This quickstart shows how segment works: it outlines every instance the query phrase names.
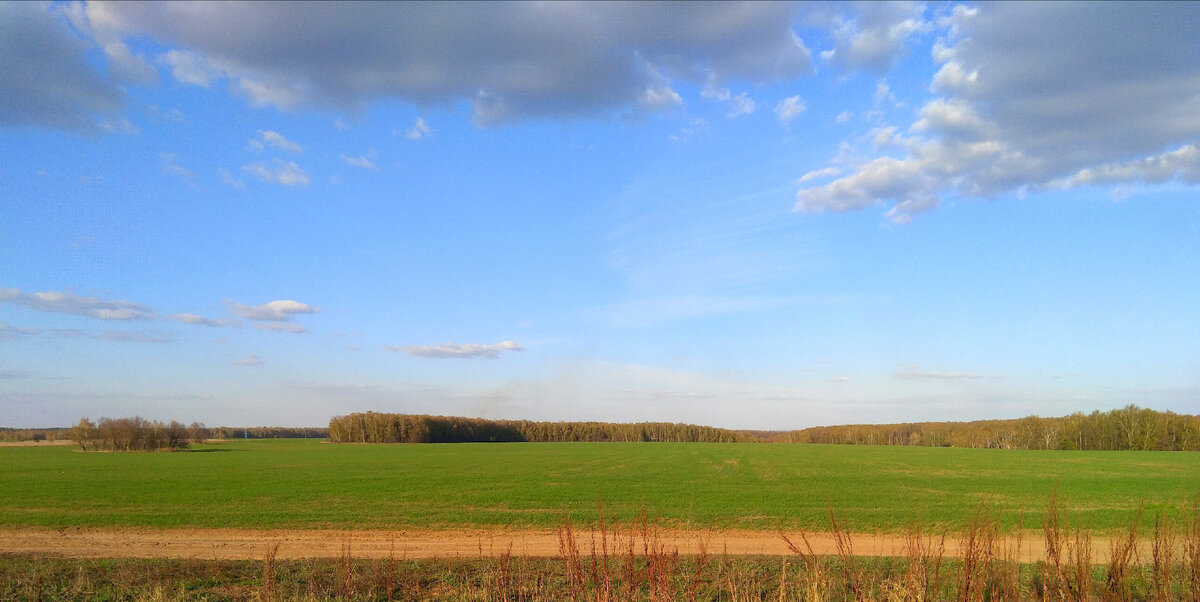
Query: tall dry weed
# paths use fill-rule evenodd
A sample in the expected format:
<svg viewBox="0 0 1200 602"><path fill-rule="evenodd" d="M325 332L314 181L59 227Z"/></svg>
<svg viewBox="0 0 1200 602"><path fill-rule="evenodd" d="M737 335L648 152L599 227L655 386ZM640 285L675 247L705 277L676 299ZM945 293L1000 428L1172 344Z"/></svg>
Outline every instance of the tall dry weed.
<svg viewBox="0 0 1200 602"><path fill-rule="evenodd" d="M831 503L827 505L827 514L829 518L845 586L854 600L865 600L864 586L861 572L853 561L853 543L849 530L845 527L844 520L839 519Z"/></svg>
<svg viewBox="0 0 1200 602"><path fill-rule="evenodd" d="M1087 602L1091 601L1091 584L1092 548L1090 531L1076 524L1066 524L1065 512L1058 505L1057 490L1051 494L1046 515L1043 520L1043 530L1045 538L1045 557L1042 573L1043 588L1041 598L1046 601L1060 601Z"/></svg>
<svg viewBox="0 0 1200 602"><path fill-rule="evenodd" d="M1184 582L1190 595L1188 599L1192 602L1200 602L1200 498L1193 500L1191 507L1191 511L1184 524L1182 536L1183 542L1183 571L1186 576Z"/></svg>
<svg viewBox="0 0 1200 602"><path fill-rule="evenodd" d="M1131 573L1137 562L1137 549L1139 536L1141 509L1135 517L1121 536L1113 538L1110 542L1109 564L1106 572L1103 596L1104 602L1132 602Z"/></svg>
<svg viewBox="0 0 1200 602"><path fill-rule="evenodd" d="M1151 599L1155 602L1168 602L1174 598L1172 591L1172 576L1174 571L1175 555L1180 534L1164 510L1156 516L1153 535L1151 554L1152 558L1151 577Z"/></svg>
<svg viewBox="0 0 1200 602"><path fill-rule="evenodd" d="M352 599L355 593L354 570L352 554L352 543L349 538L342 544L342 551L339 558L338 575L338 594L340 598L348 600Z"/></svg>
<svg viewBox="0 0 1200 602"><path fill-rule="evenodd" d="M558 538L561 558L564 564L564 568L570 593L573 599L578 599L583 595L584 587L584 574L579 549L574 534L569 512L558 530Z"/></svg>
<svg viewBox="0 0 1200 602"><path fill-rule="evenodd" d="M259 599L263 602L273 602L276 598L276 558L280 544L274 543L267 551L264 557L262 582L259 592Z"/></svg>
<svg viewBox="0 0 1200 602"><path fill-rule="evenodd" d="M819 556L815 553L805 530L798 527L800 542L803 548L781 531L780 537L791 552L800 557L805 566L804 578L800 589L800 599L804 602L818 602L827 600L832 589L830 576Z"/></svg>
<svg viewBox="0 0 1200 602"><path fill-rule="evenodd" d="M995 551L998 535L998 518L981 505L976 509L972 518L964 528L961 535L959 549L961 556L956 601L961 602L982 602L986 595L990 600L994 592L988 587L993 580L996 555Z"/></svg>

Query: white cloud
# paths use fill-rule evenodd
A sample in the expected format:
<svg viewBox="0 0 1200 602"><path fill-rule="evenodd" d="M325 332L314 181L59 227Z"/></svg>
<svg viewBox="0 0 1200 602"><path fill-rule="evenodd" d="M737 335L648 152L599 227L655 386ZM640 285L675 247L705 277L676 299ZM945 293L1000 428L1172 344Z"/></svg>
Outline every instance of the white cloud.
<svg viewBox="0 0 1200 602"><path fill-rule="evenodd" d="M339 155L341 159L342 159L347 163L354 166L366 169L376 169L376 165L366 156L357 157L353 157L345 155Z"/></svg>
<svg viewBox="0 0 1200 602"><path fill-rule="evenodd" d="M842 173L840 169L836 167L827 167L824 168L808 172L803 175L798 179L798 183L802 184L817 179L839 176Z"/></svg>
<svg viewBox="0 0 1200 602"><path fill-rule="evenodd" d="M842 179L797 191L797 211L845 211L892 203L884 215L895 223L910 222L914 214L936 208L945 196L988 197L1008 192L1088 185L1121 185L1126 183L1199 182L1195 148L1200 144L1200 63L1183 57L1200 56L1200 3L1162 4L987 3L972 10L955 10L941 24L950 28L950 37L935 53L944 63L931 84L940 96L928 102L907 130L911 136L893 138L899 152L865 160Z"/></svg>
<svg viewBox="0 0 1200 602"><path fill-rule="evenodd" d="M160 153L159 156L164 173L178 176L188 180L195 180L196 174L192 171L177 164L178 156L170 153Z"/></svg>
<svg viewBox="0 0 1200 602"><path fill-rule="evenodd" d="M432 129L423 118L418 118L412 127L406 132L406 137L411 140L419 140L430 137L434 133Z"/></svg>
<svg viewBox="0 0 1200 602"><path fill-rule="evenodd" d="M869 69L879 73L885 73L901 58L907 54L909 41L917 34L929 31L932 25L924 18L925 6L923 2L866 2L847 5L858 10L857 14L839 14L829 19L828 24L835 48L821 52L822 59L849 69Z"/></svg>
<svg viewBox="0 0 1200 602"><path fill-rule="evenodd" d="M731 109L727 116L733 118L754 113L756 109L756 104L754 100L748 97L747 92L743 92L737 96L733 97L730 101L732 105Z"/></svg>
<svg viewBox="0 0 1200 602"><path fill-rule="evenodd" d="M262 365L264 362L257 354L249 354L248 355L235 361L235 365L240 366L245 366L250 367Z"/></svg>
<svg viewBox="0 0 1200 602"><path fill-rule="evenodd" d="M278 332L284 332L296 334L301 334L309 332L306 328L294 323L265 323L255 325L255 328L263 330Z"/></svg>
<svg viewBox="0 0 1200 602"><path fill-rule="evenodd" d="M158 80L158 73L142 56L133 52L123 41L119 25L104 3L72 3L62 7L63 12L78 31L91 38L103 51L107 61L106 70L118 84L155 84Z"/></svg>
<svg viewBox="0 0 1200 602"><path fill-rule="evenodd" d="M676 132L668 135L668 139L674 142L686 142L696 135L708 132L709 128L709 124L705 120L696 118L690 121L687 125L682 127Z"/></svg>
<svg viewBox="0 0 1200 602"><path fill-rule="evenodd" d="M729 89L715 86L711 80L708 86L702 90L701 97L728 104L731 107L726 117L735 118L744 115L753 114L756 109L756 104L754 100L750 98L745 91L734 97Z"/></svg>
<svg viewBox="0 0 1200 602"><path fill-rule="evenodd" d="M876 89L874 96L874 103L877 108L885 104L898 105L897 99L886 82L887 81L882 81L877 82Z"/></svg>
<svg viewBox="0 0 1200 602"><path fill-rule="evenodd" d="M141 130L124 116L111 119L101 119L96 121L96 127L100 130L109 133L115 133L131 135L138 134Z"/></svg>
<svg viewBox="0 0 1200 602"><path fill-rule="evenodd" d="M16 327L0 321L0 341L5 341L12 340L27 336L34 336L42 334L42 330L37 328Z"/></svg>
<svg viewBox="0 0 1200 602"><path fill-rule="evenodd" d="M234 188L239 189L245 188L245 185L243 181L237 178L227 169L223 168L219 168L218 173L222 182L227 185Z"/></svg>
<svg viewBox="0 0 1200 602"><path fill-rule="evenodd" d="M276 158L270 165L261 163L244 165L242 169L266 182L277 183L288 187L307 186L310 182L310 178L299 165L294 162L286 162Z"/></svg>
<svg viewBox="0 0 1200 602"><path fill-rule="evenodd" d="M220 327L229 326L233 324L230 320L224 319L216 319L194 314L181 313L168 316L168 319L179 322L188 324L199 325L214 327Z"/></svg>
<svg viewBox="0 0 1200 602"><path fill-rule="evenodd" d="M177 50L171 50L159 57L159 61L171 68L172 76L178 81L183 83L208 88L213 80L221 76L220 72L208 64L203 57L193 52Z"/></svg>
<svg viewBox="0 0 1200 602"><path fill-rule="evenodd" d="M782 99L775 107L774 112L778 120L785 125L789 123L794 119L804 113L806 109L806 103L797 95Z"/></svg>
<svg viewBox="0 0 1200 602"><path fill-rule="evenodd" d="M227 305L232 312L246 319L258 321L266 321L285 322L290 320L296 315L317 313L320 309L304 303L292 300L276 300L260 305L246 305L227 300Z"/></svg>
<svg viewBox="0 0 1200 602"><path fill-rule="evenodd" d="M647 87L639 100L639 105L651 110L660 110L680 105L683 101L679 94L668 85L657 83Z"/></svg>
<svg viewBox="0 0 1200 602"><path fill-rule="evenodd" d="M922 370L917 366L909 366L901 369L895 372L893 378L904 380L965 380L998 379L1003 377L998 375L975 373L959 371L934 371Z"/></svg>
<svg viewBox="0 0 1200 602"><path fill-rule="evenodd" d="M145 330L139 331L106 331L97 337L102 340L119 342L142 343L163 343L172 342L173 340L169 335L155 331Z"/></svg>
<svg viewBox="0 0 1200 602"><path fill-rule="evenodd" d="M390 351L405 351L409 356L429 358L458 358L462 359L477 358L496 359L502 351L522 351L523 347L512 341L506 340L495 344L453 343L445 343L437 345L417 346L385 346Z"/></svg>
<svg viewBox="0 0 1200 602"><path fill-rule="evenodd" d="M1200 148L1193 143L1174 150L1154 156L1123 163L1110 163L1091 168L1082 169L1067 178L1052 182L1053 186L1068 188L1091 185L1117 184L1135 182L1155 184L1175 180L1191 183L1200 183Z"/></svg>
<svg viewBox="0 0 1200 602"><path fill-rule="evenodd" d="M212 82L218 73L253 104L283 107L332 106L353 110L384 97L422 104L470 101L477 124L490 125L529 118L611 115L651 99L667 107L673 98L657 85L652 70L670 79L766 82L805 75L811 71L811 54L791 30L799 6L785 3L737 4L713 3L683 5L668 3L591 4L575 3L446 4L398 3L332 5L311 3L279 6L267 3L157 4L105 4L105 19L125 37L150 36L162 44L194 56L163 58L180 81Z"/></svg>
<svg viewBox="0 0 1200 602"><path fill-rule="evenodd" d="M272 131L259 130L257 133L257 141L264 145L269 146L292 153L299 154L303 152L303 147L299 144L288 139L279 133Z"/></svg>
<svg viewBox="0 0 1200 602"><path fill-rule="evenodd" d="M143 305L129 301L104 299L61 292L46 292L24 293L15 288L0 288L0 300L40 311L71 314L106 320L128 321L133 320L148 320L154 317L153 312Z"/></svg>

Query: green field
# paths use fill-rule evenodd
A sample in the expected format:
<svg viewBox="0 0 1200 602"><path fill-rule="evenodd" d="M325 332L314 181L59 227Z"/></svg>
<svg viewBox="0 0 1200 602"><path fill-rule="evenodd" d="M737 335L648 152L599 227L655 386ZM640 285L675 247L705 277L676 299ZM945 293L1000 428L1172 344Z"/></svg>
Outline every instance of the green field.
<svg viewBox="0 0 1200 602"><path fill-rule="evenodd" d="M80 453L69 447L0 447L0 526L111 526L297 528L449 528L480 525L555 527L569 511L575 523L594 521L600 499L609 518L631 520L642 506L650 519L663 526L699 528L826 528L826 505L832 505L854 531L899 531L918 521L930 528L961 526L981 503L1000 514L1002 528L1038 527L1051 492L1057 490L1063 507L1084 525L1101 531L1121 526L1143 506L1147 520L1161 509L1177 511L1200 495L1200 455L1184 452L1052 452L937 448L764 444L642 443L543 443L379 445L332 445L313 440L236 440L173 453Z"/></svg>

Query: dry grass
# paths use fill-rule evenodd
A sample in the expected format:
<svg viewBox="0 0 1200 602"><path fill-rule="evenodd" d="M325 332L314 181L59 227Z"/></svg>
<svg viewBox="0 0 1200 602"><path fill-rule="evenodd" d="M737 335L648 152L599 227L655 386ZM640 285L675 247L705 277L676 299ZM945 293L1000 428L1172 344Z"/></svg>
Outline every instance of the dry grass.
<svg viewBox="0 0 1200 602"><path fill-rule="evenodd" d="M269 546L261 561L137 560L78 560L16 556L0 557L0 600L238 600L271 602L289 600L427 600L533 602L564 600L593 602L658 601L884 602L1107 601L1200 601L1200 511L1195 503L1181 520L1159 514L1148 540L1136 520L1109 541L1107 563L1094 564L1092 533L1071 519L1054 498L1042 526L1045 556L1036 563L1021 564L1022 539L1001 536L996 512L982 505L958 534L931 533L915 524L907 532L903 556L892 558L855 557L853 540L842 519L830 508L826 514L836 543L835 554L815 554L809 532L779 533L792 557L749 557L712 553L703 541L697 554L684 555L664 544L657 527L643 514L630 524L615 524L604 519L581 530L566 517L559 529L560 554L551 560L514 557L511 547L492 557L470 559L411 560L390 555L385 559L355 559L352 540L344 542L339 559L278 560L278 545ZM948 556L947 540L957 537L957 557Z"/></svg>

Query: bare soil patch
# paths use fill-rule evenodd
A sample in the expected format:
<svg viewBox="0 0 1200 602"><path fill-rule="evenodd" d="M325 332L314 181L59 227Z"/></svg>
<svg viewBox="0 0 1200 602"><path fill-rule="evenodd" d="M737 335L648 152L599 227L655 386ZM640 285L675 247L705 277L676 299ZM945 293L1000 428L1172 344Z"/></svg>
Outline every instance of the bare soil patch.
<svg viewBox="0 0 1200 602"><path fill-rule="evenodd" d="M358 558L492 557L507 554L523 557L552 557L560 554L559 533L553 530L472 529L468 530L275 530L213 529L89 528L72 527L61 529L21 528L0 528L0 553L41 554L80 558L148 558L261 559L273 546L278 545L277 558L342 557L348 545L351 556ZM658 530L646 535L632 534L633 550L640 555L647 541L682 554L698 554L702 545L709 554L748 555L791 555L779 532L751 531L698 531ZM904 535L879 534L853 534L852 539L855 556L904 556L906 543ZM1030 533L1019 543L1013 538L1000 542L1001 548L1014 550L1021 561L1034 561L1044 557L1043 543L1038 534ZM837 554L833 533L807 533L807 538L816 554ZM600 554L601 533L577 528L573 534L581 554L588 555L594 542ZM617 555L628 549L631 535L625 531L615 535L609 531L609 554ZM1094 561L1104 562L1109 542L1095 538L1093 542ZM950 535L945 538L945 556L959 556L958 537ZM798 533L786 533L796 545L803 545Z"/></svg>

